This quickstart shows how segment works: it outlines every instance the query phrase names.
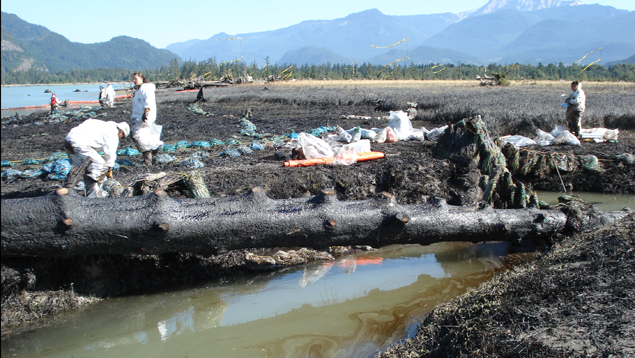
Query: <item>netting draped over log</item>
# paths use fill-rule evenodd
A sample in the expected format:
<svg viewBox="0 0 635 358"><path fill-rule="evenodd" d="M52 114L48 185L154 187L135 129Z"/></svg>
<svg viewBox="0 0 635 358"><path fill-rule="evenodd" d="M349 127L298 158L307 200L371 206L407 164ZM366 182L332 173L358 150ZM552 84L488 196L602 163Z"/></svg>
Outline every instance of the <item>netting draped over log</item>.
<svg viewBox="0 0 635 358"><path fill-rule="evenodd" d="M484 176L481 181L483 192L483 199L498 209L513 208L524 208L530 206L536 207L540 206L537 196L529 191L524 184L514 178L507 167L506 157L501 150L491 138L480 116L468 119L464 119L453 125L449 125L444 134L439 140L433 154L439 159L449 159L459 165L467 166L476 165ZM512 162L512 166L518 166L517 162Z"/></svg>

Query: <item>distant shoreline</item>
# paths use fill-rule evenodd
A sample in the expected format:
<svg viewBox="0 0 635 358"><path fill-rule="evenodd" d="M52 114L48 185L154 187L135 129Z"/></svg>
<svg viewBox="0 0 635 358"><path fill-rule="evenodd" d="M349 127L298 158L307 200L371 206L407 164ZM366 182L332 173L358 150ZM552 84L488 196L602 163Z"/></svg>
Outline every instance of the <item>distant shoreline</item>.
<svg viewBox="0 0 635 358"><path fill-rule="evenodd" d="M91 85L112 84L125 84L130 83L132 82L122 81L120 82L97 82L83 83L85 82L77 83L64 83L42 84L4 84L0 86L3 87L17 87L22 86L26 87L33 86L48 86L69 85Z"/></svg>

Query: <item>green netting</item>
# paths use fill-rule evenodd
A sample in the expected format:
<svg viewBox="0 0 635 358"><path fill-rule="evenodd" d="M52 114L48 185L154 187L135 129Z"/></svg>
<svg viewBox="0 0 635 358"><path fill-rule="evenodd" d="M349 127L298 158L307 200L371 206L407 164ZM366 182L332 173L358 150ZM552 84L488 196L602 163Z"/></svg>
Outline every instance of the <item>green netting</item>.
<svg viewBox="0 0 635 358"><path fill-rule="evenodd" d="M531 194L529 198L528 205L530 207L540 208L540 204L538 198L536 194Z"/></svg>
<svg viewBox="0 0 635 358"><path fill-rule="evenodd" d="M552 162L555 166L560 172L572 173L578 170L579 165L579 161L577 160L575 155L571 154L557 153L552 153L551 158Z"/></svg>
<svg viewBox="0 0 635 358"><path fill-rule="evenodd" d="M507 168L513 173L517 172L519 168L519 161L520 155L519 151L517 147L510 143L506 143L502 150L507 164Z"/></svg>
<svg viewBox="0 0 635 358"><path fill-rule="evenodd" d="M615 156L615 160L628 164L635 164L635 155L626 153L622 154Z"/></svg>
<svg viewBox="0 0 635 358"><path fill-rule="evenodd" d="M535 176L539 178L544 178L549 175L550 175L553 167L550 159L549 161L548 155L541 154L537 154L537 158L536 162L533 167L531 173Z"/></svg>
<svg viewBox="0 0 635 358"><path fill-rule="evenodd" d="M498 196L494 206L497 208L504 209L514 206L514 197L516 190L516 186L513 181L510 171L505 171L498 183L496 192L498 193Z"/></svg>
<svg viewBox="0 0 635 358"><path fill-rule="evenodd" d="M529 198L529 197L526 192L526 190L524 184L520 183L519 184L515 193L514 202L514 208L525 208L527 205Z"/></svg>
<svg viewBox="0 0 635 358"><path fill-rule="evenodd" d="M585 169L592 172L602 172L603 168L597 157L593 155L580 155L579 158L581 166Z"/></svg>
<svg viewBox="0 0 635 358"><path fill-rule="evenodd" d="M533 168L538 159L538 158L535 152L528 151L524 152L520 159L519 164L519 171L521 175L525 176L529 174Z"/></svg>
<svg viewBox="0 0 635 358"><path fill-rule="evenodd" d="M497 174L490 178L490 179L484 191L483 198L486 201L491 204L493 199L494 194L500 177L500 173L497 173Z"/></svg>

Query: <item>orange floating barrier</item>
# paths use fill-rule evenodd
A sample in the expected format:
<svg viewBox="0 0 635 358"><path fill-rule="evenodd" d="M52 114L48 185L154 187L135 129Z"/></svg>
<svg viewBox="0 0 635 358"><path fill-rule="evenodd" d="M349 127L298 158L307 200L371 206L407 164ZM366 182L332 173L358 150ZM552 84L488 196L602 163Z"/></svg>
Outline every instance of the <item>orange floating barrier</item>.
<svg viewBox="0 0 635 358"><path fill-rule="evenodd" d="M305 167L312 166L318 164L329 164L335 162L335 157L328 157L326 158L306 159L285 161L284 164L285 167ZM364 152L360 153L357 153L357 162L360 162L377 159L384 158L385 154L382 152Z"/></svg>

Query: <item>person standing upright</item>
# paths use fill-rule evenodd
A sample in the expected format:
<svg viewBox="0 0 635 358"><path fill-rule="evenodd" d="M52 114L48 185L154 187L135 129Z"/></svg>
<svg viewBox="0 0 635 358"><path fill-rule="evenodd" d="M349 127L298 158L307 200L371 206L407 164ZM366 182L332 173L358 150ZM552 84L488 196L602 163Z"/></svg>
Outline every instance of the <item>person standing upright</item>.
<svg viewBox="0 0 635 358"><path fill-rule="evenodd" d="M115 91L112 85L108 84L105 90L105 104L109 107L113 107L114 105L115 95Z"/></svg>
<svg viewBox="0 0 635 358"><path fill-rule="evenodd" d="M51 110L50 114L52 115L58 112L59 101L54 93L53 93L51 97L50 106L51 106Z"/></svg>
<svg viewBox="0 0 635 358"><path fill-rule="evenodd" d="M580 138L581 126L582 117L586 107L586 97L585 93L582 89L582 82L577 80L571 83L571 91L564 101L567 106L566 118L570 132L574 133L576 137Z"/></svg>
<svg viewBox="0 0 635 358"><path fill-rule="evenodd" d="M150 82L140 73L133 73L133 81L137 89L134 95L132 103L131 119L132 123L132 136L135 141L139 151L143 154L145 166L151 166L153 157L156 156L158 149L163 143L152 133L155 128L155 123L157 115L157 111L155 94L156 86Z"/></svg>
<svg viewBox="0 0 635 358"><path fill-rule="evenodd" d="M99 97L99 102L102 107L106 106L105 105L105 101L106 95L105 90L103 86L100 86L99 89L100 90Z"/></svg>

